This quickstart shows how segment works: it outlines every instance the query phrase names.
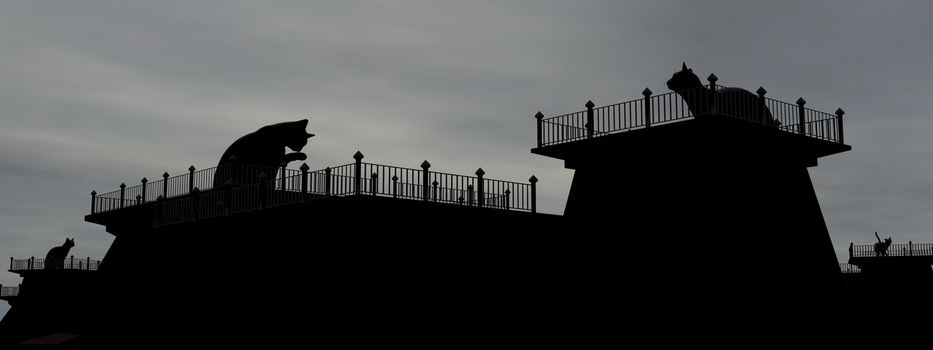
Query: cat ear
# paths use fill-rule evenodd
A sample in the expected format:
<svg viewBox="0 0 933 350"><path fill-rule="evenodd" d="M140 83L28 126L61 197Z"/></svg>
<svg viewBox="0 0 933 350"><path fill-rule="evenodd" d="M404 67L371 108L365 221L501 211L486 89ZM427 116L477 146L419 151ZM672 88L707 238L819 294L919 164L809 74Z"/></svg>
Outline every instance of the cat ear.
<svg viewBox="0 0 933 350"><path fill-rule="evenodd" d="M682 71L688 71L688 69L685 63L686 62L682 62Z"/></svg>
<svg viewBox="0 0 933 350"><path fill-rule="evenodd" d="M311 133L306 133L306 138L310 138L316 135Z"/></svg>

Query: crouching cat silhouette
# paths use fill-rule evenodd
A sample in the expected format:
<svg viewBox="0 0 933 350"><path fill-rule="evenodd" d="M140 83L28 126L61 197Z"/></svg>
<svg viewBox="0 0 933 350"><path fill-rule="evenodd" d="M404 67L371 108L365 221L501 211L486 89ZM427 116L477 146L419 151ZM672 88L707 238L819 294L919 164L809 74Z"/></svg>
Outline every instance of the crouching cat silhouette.
<svg viewBox="0 0 933 350"><path fill-rule="evenodd" d="M746 90L740 88L722 87L715 92L711 91L703 85L700 79L683 63L682 70L674 74L667 82L668 88L676 92L684 100L693 116L709 114L713 112L711 106L715 103L716 113L753 121L761 122L760 102L758 96ZM764 112L765 124L772 126L780 126L781 122L773 118L769 108L765 107Z"/></svg>
<svg viewBox="0 0 933 350"><path fill-rule="evenodd" d="M44 269L49 270L60 270L64 269L64 263L70 249L75 246L74 239L66 239L65 243L61 246L53 247L47 254L44 263L45 264Z"/></svg>
<svg viewBox="0 0 933 350"><path fill-rule="evenodd" d="M260 173L265 173L267 180L273 181L279 167L293 161L302 161L308 157L299 151L307 144L307 140L315 135L306 132L308 120L304 119L298 121L281 123L265 126L254 132L241 137L228 147L220 159L213 181L215 187L221 186L229 182L236 184L248 184L257 182ZM240 164L246 166L234 168L227 166L229 164ZM294 153L285 154L285 147L291 149Z"/></svg>

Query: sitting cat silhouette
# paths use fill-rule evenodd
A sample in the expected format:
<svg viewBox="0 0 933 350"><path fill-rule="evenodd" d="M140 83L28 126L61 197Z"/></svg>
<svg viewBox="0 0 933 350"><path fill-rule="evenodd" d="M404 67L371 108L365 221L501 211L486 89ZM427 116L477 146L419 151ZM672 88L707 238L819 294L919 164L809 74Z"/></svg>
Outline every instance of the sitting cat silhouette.
<svg viewBox="0 0 933 350"><path fill-rule="evenodd" d="M53 247L47 254L44 263L45 264L44 269L51 270L59 270L64 269L64 261L67 256L70 249L75 246L74 239L66 239L65 243L61 246Z"/></svg>
<svg viewBox="0 0 933 350"><path fill-rule="evenodd" d="M233 184L248 184L257 182L260 173L264 173L268 181L273 182L278 168L290 162L304 160L308 157L299 151L307 144L307 140L315 135L306 132L308 120L304 119L298 121L281 123L265 126L254 132L241 137L228 147L221 158L214 176L214 187L221 186L229 182ZM292 149L293 153L285 154L285 147ZM224 167L228 164L237 164L242 166Z"/></svg>
<svg viewBox="0 0 933 350"><path fill-rule="evenodd" d="M674 74L667 82L668 88L676 92L686 103L693 116L708 114L712 113L711 106L712 101L716 101L716 113L727 115L757 122L761 122L759 96L741 88L723 87L714 92L704 87L700 79L683 63L682 70ZM769 108L765 106L764 111L767 125L780 126L781 122L773 118Z"/></svg>

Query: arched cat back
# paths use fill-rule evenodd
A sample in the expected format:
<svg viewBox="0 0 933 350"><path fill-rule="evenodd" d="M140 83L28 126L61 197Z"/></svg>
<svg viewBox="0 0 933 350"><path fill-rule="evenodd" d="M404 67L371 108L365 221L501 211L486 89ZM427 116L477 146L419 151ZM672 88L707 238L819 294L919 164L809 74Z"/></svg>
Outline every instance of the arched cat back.
<svg viewBox="0 0 933 350"><path fill-rule="evenodd" d="M309 138L315 135L305 131L309 120L304 119L296 121L273 124L262 127L256 131L241 137L228 147L221 157L214 178L214 186L218 187L228 183L237 184L257 183L260 173L265 173L267 180L274 180L277 169L283 165L293 161L305 160L307 156L300 152L307 143ZM286 154L286 147L294 152Z"/></svg>

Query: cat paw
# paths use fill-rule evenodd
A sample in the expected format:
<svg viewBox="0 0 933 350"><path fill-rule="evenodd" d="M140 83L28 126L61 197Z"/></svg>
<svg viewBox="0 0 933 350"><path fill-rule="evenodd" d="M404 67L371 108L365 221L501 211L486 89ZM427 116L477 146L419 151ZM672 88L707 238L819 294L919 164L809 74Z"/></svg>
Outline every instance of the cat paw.
<svg viewBox="0 0 933 350"><path fill-rule="evenodd" d="M285 156L285 158L286 162L297 161L303 161L307 159L307 155L303 153L299 152L293 152L295 153L290 153Z"/></svg>

